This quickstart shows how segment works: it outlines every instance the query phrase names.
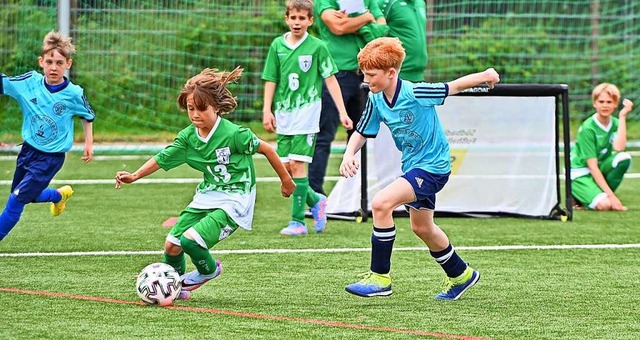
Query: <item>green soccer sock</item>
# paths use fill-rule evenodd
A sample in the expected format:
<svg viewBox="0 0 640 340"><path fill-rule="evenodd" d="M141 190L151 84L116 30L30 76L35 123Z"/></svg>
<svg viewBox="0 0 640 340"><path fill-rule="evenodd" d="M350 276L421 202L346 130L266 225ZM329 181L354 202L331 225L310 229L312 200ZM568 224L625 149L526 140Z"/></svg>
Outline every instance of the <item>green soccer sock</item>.
<svg viewBox="0 0 640 340"><path fill-rule="evenodd" d="M181 275L185 274L186 266L186 259L184 255L184 252L180 252L180 254L174 256L170 255L165 252L164 255L163 262L171 266Z"/></svg>
<svg viewBox="0 0 640 340"><path fill-rule="evenodd" d="M308 177L302 178L292 178L296 186L292 196L292 221L296 221L305 224L304 220L305 216L306 205L306 201L308 194L309 188Z"/></svg>
<svg viewBox="0 0 640 340"><path fill-rule="evenodd" d="M206 275L214 273L216 269L216 265L215 261L209 252L209 250L202 247L195 241L189 239L183 235L182 235L180 239L182 247L184 251L191 259L200 274Z"/></svg>
<svg viewBox="0 0 640 340"><path fill-rule="evenodd" d="M307 206L312 207L313 207L320 201L320 197L318 193L317 193L309 187L308 191L307 192L306 202ZM307 180L307 186L308 184L308 178L304 178Z"/></svg>

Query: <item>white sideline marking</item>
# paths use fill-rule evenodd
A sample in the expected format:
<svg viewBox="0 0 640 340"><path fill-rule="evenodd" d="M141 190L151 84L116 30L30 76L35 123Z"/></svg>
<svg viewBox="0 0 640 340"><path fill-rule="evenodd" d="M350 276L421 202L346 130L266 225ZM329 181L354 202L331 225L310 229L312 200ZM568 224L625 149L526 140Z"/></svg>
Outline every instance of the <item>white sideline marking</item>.
<svg viewBox="0 0 640 340"><path fill-rule="evenodd" d="M146 155L98 155L93 157L91 161L101 161L124 160L146 160L154 156L156 154L154 153ZM0 161L16 161L17 155L8 156L0 156ZM332 158L342 158L342 155L340 154L331 153L329 157ZM263 155L253 155L253 158L258 159L266 159Z"/></svg>
<svg viewBox="0 0 640 340"><path fill-rule="evenodd" d="M496 246L466 246L455 247L456 250L473 251L490 251L513 250L555 250L578 249L621 249L640 248L640 244L588 244L584 245L518 245ZM18 253L0 253L0 258L29 257L68 257L91 256L120 256L143 255L161 255L164 251L97 251L93 252L40 252ZM368 252L371 248L324 248L320 249L257 249L235 250L220 250L210 251L211 254L269 254L298 253L336 253L359 252ZM393 251L428 251L427 247L402 247L393 249Z"/></svg>
<svg viewBox="0 0 640 340"><path fill-rule="evenodd" d="M204 180L201 178L169 178L151 179L145 178L137 181L133 184L165 184L188 183L199 183ZM115 179L96 179L74 180L54 180L50 181L52 185L65 184L71 185L92 184L108 184L115 185ZM258 182L280 182L279 177L260 177L255 179ZM337 176L328 176L324 178L327 181L336 181L341 177ZM0 185L11 185L12 181L8 180L0 180Z"/></svg>
<svg viewBox="0 0 640 340"><path fill-rule="evenodd" d="M163 178L153 179L143 178L134 183L137 184L169 184L192 183L198 183L202 182L202 178ZM110 184L115 185L115 179L95 179L73 180L58 180L54 179L51 183L53 185L64 184L73 185ZM453 175L452 178L458 177L463 178L481 178L485 179L508 178L530 179L539 178L545 178L545 176L519 175L510 176L502 175ZM279 177L260 177L256 178L256 182L280 182ZM629 173L624 175L624 179L636 179L640 178L640 173ZM338 176L328 176L324 178L327 181L337 181L342 177ZM0 180L0 185L11 185L13 181L7 180ZM560 179L564 179L564 175L560 175Z"/></svg>

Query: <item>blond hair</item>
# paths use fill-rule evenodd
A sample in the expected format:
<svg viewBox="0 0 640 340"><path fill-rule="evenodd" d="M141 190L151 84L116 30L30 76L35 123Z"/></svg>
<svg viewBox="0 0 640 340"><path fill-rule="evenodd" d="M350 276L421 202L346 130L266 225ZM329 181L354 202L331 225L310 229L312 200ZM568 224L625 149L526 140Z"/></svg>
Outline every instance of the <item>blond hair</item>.
<svg viewBox="0 0 640 340"><path fill-rule="evenodd" d="M592 99L594 103L602 93L607 93L613 100L615 105L617 105L621 96L619 89L615 85L608 83L601 83L594 88L592 92Z"/></svg>
<svg viewBox="0 0 640 340"><path fill-rule="evenodd" d="M405 51L399 38L384 37L371 40L358 54L357 59L360 70L372 70L376 69L383 70L387 70L393 68L399 70L406 55Z"/></svg>
<svg viewBox="0 0 640 340"><path fill-rule="evenodd" d="M290 11L294 9L299 10L304 10L308 11L308 13L309 17L313 17L313 2L310 0L288 0L286 3L286 15L288 16Z"/></svg>
<svg viewBox="0 0 640 340"><path fill-rule="evenodd" d="M193 93L193 99L196 109L203 111L212 106L220 116L231 112L237 107L236 99L227 88L228 84L236 81L242 75L243 69L239 66L230 72L218 72L218 69L207 68L187 81L176 100L182 109L187 109L187 97Z"/></svg>
<svg viewBox="0 0 640 340"><path fill-rule="evenodd" d="M42 56L44 56L55 50L59 52L63 56L67 59L70 59L72 54L76 52L74 44L71 42L72 38L64 36L58 32L51 30L44 38L41 53Z"/></svg>

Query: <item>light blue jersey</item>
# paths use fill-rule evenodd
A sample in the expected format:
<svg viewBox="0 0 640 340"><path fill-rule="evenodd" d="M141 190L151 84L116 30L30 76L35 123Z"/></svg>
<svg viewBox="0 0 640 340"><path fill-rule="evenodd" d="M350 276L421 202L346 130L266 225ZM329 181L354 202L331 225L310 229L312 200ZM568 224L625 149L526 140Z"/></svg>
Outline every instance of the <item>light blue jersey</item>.
<svg viewBox="0 0 640 340"><path fill-rule="evenodd" d="M1 74L0 93L9 95L18 101L23 115L22 136L24 141L38 150L49 153L70 151L73 143L74 123L73 117L77 116L85 119L90 122L95 119L95 114L86 99L82 88L70 82L65 86L51 93L45 85L44 76L37 72L32 71L19 76L9 77Z"/></svg>
<svg viewBox="0 0 640 340"><path fill-rule="evenodd" d="M404 174L412 169L421 169L434 174L445 174L451 171L449 146L435 109L434 105L442 105L448 94L448 85L443 83L414 83L399 79L393 101L389 103L382 92L369 94L368 100L361 119L355 129L365 137L372 138L376 136L382 123L386 124L390 130L396 146L402 152L402 170Z"/></svg>

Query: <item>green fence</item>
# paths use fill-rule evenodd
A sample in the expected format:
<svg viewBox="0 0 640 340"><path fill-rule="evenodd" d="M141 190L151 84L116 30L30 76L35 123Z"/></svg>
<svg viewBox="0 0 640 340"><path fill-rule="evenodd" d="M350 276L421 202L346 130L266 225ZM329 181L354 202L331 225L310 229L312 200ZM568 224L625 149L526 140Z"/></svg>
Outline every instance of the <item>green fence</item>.
<svg viewBox="0 0 640 340"><path fill-rule="evenodd" d="M240 64L245 69L245 76L231 89L239 98L239 106L233 119L261 120L262 94L261 72L265 55L271 41L287 29L284 23L284 1L265 0L97 1L71 1L71 33L77 48L71 75L73 81L85 88L88 97L98 116L95 126L96 138L127 139L131 136L171 135L188 123L186 115L178 110L175 99L185 80L207 66L229 70ZM616 83L626 97L635 99L640 106L640 82L633 72L639 69L640 1L572 0L520 1L516 0L444 1L427 0L429 62L425 74L428 81L445 81L492 66L499 70L503 83L564 83L570 86L571 113L574 118L582 118L593 113L589 94L594 84L605 81ZM57 27L57 1L22 1L8 0L0 8L0 72L13 76L39 67L36 61L44 34ZM0 141L17 141L22 119L17 105L3 96L0 100Z"/></svg>

